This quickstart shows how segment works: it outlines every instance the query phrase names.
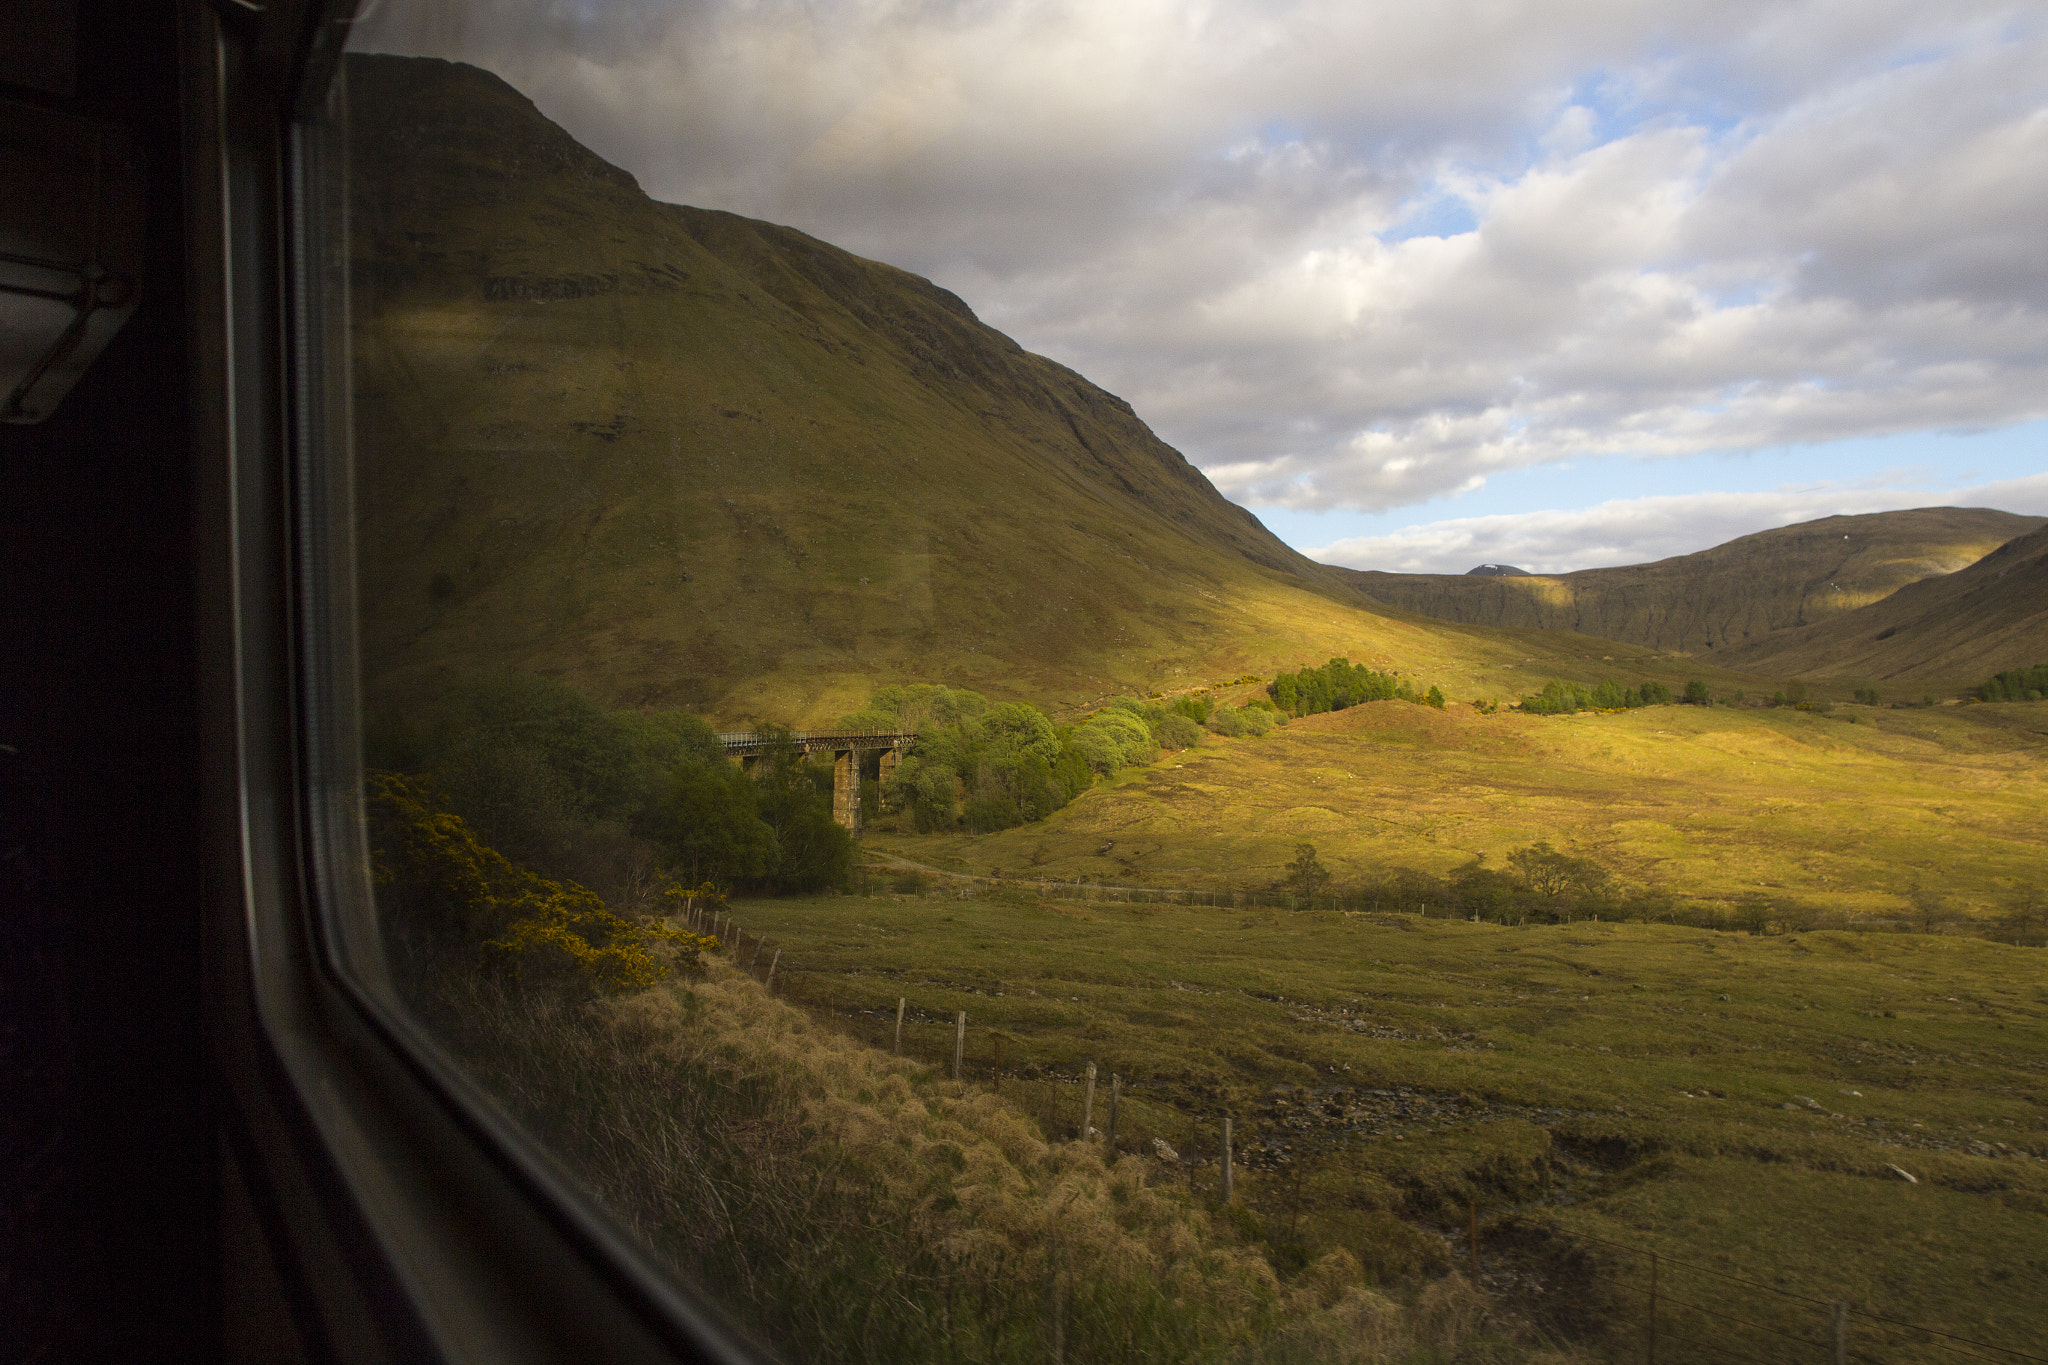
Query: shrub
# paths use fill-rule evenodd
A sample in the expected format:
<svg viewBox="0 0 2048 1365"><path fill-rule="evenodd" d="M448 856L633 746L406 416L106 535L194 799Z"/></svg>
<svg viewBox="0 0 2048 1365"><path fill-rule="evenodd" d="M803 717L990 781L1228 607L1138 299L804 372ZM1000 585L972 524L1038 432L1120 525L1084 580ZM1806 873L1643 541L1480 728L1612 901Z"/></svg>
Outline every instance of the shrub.
<svg viewBox="0 0 2048 1365"><path fill-rule="evenodd" d="M1181 712L1170 712L1162 716L1150 727L1153 738L1162 749L1183 750L1193 747L1200 742L1201 730L1197 722Z"/></svg>
<svg viewBox="0 0 2048 1365"><path fill-rule="evenodd" d="M378 771L367 780L372 866L381 908L395 929L434 956L478 959L511 980L583 997L643 990L681 966L695 969L708 939L654 925L639 925L611 911L596 894L579 885L549 880L520 867L478 839L462 817L446 812L429 782Z"/></svg>

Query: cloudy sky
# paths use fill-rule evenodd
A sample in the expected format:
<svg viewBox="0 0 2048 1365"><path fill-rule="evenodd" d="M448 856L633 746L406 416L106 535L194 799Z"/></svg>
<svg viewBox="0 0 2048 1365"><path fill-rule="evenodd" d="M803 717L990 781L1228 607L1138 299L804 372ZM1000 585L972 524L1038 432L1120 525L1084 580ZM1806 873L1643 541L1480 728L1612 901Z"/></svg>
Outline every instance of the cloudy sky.
<svg viewBox="0 0 2048 1365"><path fill-rule="evenodd" d="M1313 556L1358 567L1459 572L1485 560L1555 572L1693 551L1749 531L1835 513L1952 503L2048 514L2048 7L1953 0L1716 0L1715 4L1561 0L1208 0L370 0L357 47L460 58L493 69L658 197L767 218L936 279L1004 331L1121 395L1224 490Z"/></svg>

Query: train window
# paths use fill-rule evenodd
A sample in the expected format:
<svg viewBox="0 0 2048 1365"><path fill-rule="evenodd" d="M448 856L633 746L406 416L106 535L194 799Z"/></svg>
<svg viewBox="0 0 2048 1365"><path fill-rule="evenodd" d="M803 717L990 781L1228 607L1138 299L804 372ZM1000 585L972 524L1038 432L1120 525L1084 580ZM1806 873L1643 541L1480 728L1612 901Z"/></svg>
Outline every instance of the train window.
<svg viewBox="0 0 2048 1365"><path fill-rule="evenodd" d="M301 431L314 516L300 526L330 962L552 1217L697 1350L813 1361L1440 1360L1777 1359L1784 1337L1859 1358L1927 1359L1902 1343L2034 1340L2039 1319L1988 1290L1963 1320L1943 1289L2043 1254L2020 1072L1943 1073L1890 1025L1904 973L1938 973L1830 882L1804 901L1764 879L1756 831L1759 766L1800 745L1846 755L1864 723L1931 735L1944 714L1846 715L1795 679L1766 708L1759 680L1656 643L1590 645L1555 615L1480 625L1430 596L1397 613L1366 593L1464 594L1498 604L1564 589L1502 564L1418 585L1312 562L1226 498L1121 399L982 323L969 299L874 258L930 227L925 253L999 296L1032 225L1172 199L1131 299L1218 246L1207 235L1315 182L1327 148L1288 123L1208 124L1174 187L1094 195L1136 124L1205 108L1196 85L1158 107L1098 87L1093 41L1116 45L1119 80L1174 52L1299 49L1283 23L1135 10L1097 31L1060 6L372 0L351 30L330 97L296 134ZM1314 369L1306 339L1251 358L1289 308L1351 338L1393 276L1338 272L1304 227L1283 255L1134 321L1075 307L1040 335L1121 329L1158 353L1232 309L1229 347L1162 361L1161 403L1208 404L1211 466L1282 498L1224 452L1285 444L1326 419L1216 415L1250 370ZM1479 175L1436 206L1366 187L1368 157L1327 232L1431 274L1478 238ZM1987 1069L2040 1017L2024 962L1985 951L1981 1020L1959 975L1940 1006ZM1113 291L1114 245L995 301L1023 325L1046 299ZM1348 451L1385 441L1361 362L1299 381L1358 391ZM1771 878L1846 856L1786 810ZM1393 97L1328 115L1331 144L1397 123ZM1350 88L1341 54L1263 72L1272 109L1294 71ZM1840 1247L1921 1243L1950 1281ZM849 227L855 250L730 208ZM1936 1085L1978 1127L1933 1141ZM1875 790L1857 766L1828 776L1845 811ZM1590 112L1559 107L1556 147L1580 148ZM867 24L886 34L847 63L821 56ZM1980 553L2035 521L1986 512ZM1371 35L1325 14L1313 31L1363 50ZM1046 147L1098 135L1109 150L1083 164ZM1985 837L1985 860L2015 870L2034 852ZM1742 754L1739 798L1698 785ZM932 185L972 186L976 204L939 213ZM1423 45L1448 70L1463 39L1445 26ZM1942 897L1915 896L1931 936Z"/></svg>

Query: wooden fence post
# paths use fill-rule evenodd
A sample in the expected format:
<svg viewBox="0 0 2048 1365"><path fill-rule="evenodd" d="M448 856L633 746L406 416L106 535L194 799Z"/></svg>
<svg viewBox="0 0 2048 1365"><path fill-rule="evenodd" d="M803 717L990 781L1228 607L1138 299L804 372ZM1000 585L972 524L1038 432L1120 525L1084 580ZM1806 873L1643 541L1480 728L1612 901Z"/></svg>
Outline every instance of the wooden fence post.
<svg viewBox="0 0 2048 1365"><path fill-rule="evenodd" d="M1655 1253L1650 1252L1650 1278L1649 1311L1647 1337L1646 1365L1655 1365L1656 1357L1656 1318L1658 1259Z"/></svg>
<svg viewBox="0 0 2048 1365"><path fill-rule="evenodd" d="M780 950L779 946L771 959L771 963L766 980L766 990L772 994L773 982L775 978L776 968L779 963Z"/></svg>
<svg viewBox="0 0 2048 1365"><path fill-rule="evenodd" d="M765 942L765 935L759 935L757 939L754 952L750 961L750 970L758 966L758 961L759 955Z"/></svg>
<svg viewBox="0 0 2048 1365"><path fill-rule="evenodd" d="M1234 1186L1233 1176L1232 1121L1229 1116L1224 1116L1222 1123L1222 1132L1223 1136L1221 1178L1222 1202L1227 1205L1232 1201Z"/></svg>
<svg viewBox="0 0 2048 1365"><path fill-rule="evenodd" d="M1479 1237L1476 1207L1476 1200L1468 1201L1470 1216L1469 1247L1471 1284L1476 1288L1479 1282Z"/></svg>
<svg viewBox="0 0 2048 1365"><path fill-rule="evenodd" d="M902 1056L902 1037L906 1003L906 998L899 997L899 1004L896 1017L893 1053L898 1056Z"/></svg>
<svg viewBox="0 0 2048 1365"><path fill-rule="evenodd" d="M1833 1306L1833 1357L1834 1365L1846 1365L1846 1348L1847 1304L1838 1301Z"/></svg>
<svg viewBox="0 0 2048 1365"><path fill-rule="evenodd" d="M961 1078L967 1015L964 1010L956 1011L956 1031L953 1062L953 1079L958 1082Z"/></svg>
<svg viewBox="0 0 2048 1365"><path fill-rule="evenodd" d="M1113 1154L1116 1148L1118 1112L1120 1093L1120 1076L1113 1073L1111 1079L1107 1136L1108 1145Z"/></svg>
<svg viewBox="0 0 2048 1365"><path fill-rule="evenodd" d="M1097 1064L1092 1061L1087 1064L1085 1073L1086 1083L1083 1119L1080 1136L1085 1142L1092 1131L1092 1113L1097 1076Z"/></svg>

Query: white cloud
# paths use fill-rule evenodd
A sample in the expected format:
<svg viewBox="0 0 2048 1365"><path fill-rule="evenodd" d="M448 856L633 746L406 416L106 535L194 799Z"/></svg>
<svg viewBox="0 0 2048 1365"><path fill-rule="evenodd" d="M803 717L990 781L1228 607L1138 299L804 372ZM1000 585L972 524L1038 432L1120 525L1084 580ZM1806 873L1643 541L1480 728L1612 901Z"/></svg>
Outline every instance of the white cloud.
<svg viewBox="0 0 2048 1365"><path fill-rule="evenodd" d="M1763 491L1717 492L1611 500L1587 508L1447 519L1377 536L1348 538L1304 551L1313 559L1346 567L1408 573L1463 573L1482 563L1506 563L1537 573L1562 573L1584 568L1644 563L1704 549L1756 531L1834 515L1861 514L1935 505L1997 508L2031 515L2048 515L2048 473L1932 494L1927 489L1880 484L1797 486Z"/></svg>
<svg viewBox="0 0 2048 1365"><path fill-rule="evenodd" d="M1232 496L1255 505L1379 510L1454 495L1498 472L1602 453L1662 457L1940 428L2000 426L2048 414L2048 22L2036 6L1992 3L1562 0L1547 4L1128 0L755 0L725 4L389 0L358 36L366 47L460 57L494 68L659 196L766 217L934 277L1003 329L1120 393Z"/></svg>

